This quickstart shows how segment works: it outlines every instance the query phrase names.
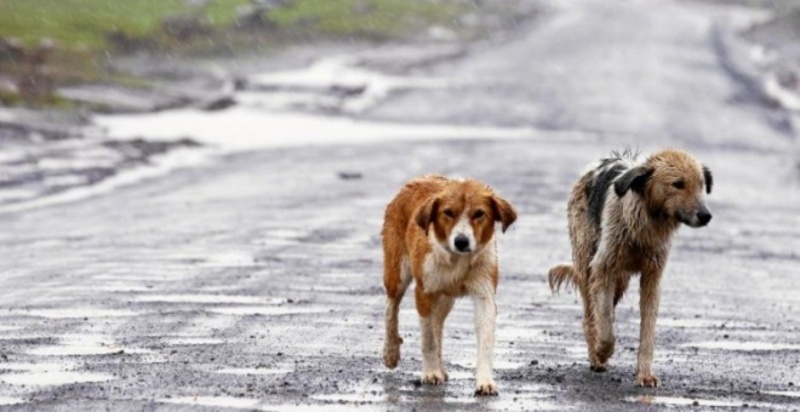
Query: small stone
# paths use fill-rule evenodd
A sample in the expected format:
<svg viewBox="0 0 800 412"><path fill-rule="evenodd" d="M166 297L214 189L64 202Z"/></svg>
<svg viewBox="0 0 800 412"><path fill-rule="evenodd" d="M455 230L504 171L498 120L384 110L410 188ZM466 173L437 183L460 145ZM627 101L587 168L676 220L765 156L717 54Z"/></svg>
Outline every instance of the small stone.
<svg viewBox="0 0 800 412"><path fill-rule="evenodd" d="M699 406L699 402L696 400L694 401L693 401L692 405L695 406Z"/></svg>
<svg viewBox="0 0 800 412"><path fill-rule="evenodd" d="M532 360L530 363L531 366L535 366L539 364L539 361L537 360Z"/></svg>

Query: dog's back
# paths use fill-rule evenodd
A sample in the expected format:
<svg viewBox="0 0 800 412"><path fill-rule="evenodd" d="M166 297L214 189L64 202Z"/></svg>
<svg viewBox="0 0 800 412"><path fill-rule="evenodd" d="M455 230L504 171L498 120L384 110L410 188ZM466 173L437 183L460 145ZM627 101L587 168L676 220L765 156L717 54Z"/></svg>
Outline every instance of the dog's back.
<svg viewBox="0 0 800 412"><path fill-rule="evenodd" d="M555 266L550 270L548 278L551 289L556 291L563 285L573 284L579 287L586 280L580 275L588 272L589 265L597 251L602 232L603 213L609 193L614 196L613 186L616 179L631 167L637 155L627 150L622 153L614 152L612 156L589 166L573 187L568 205L568 211L569 231L573 254L573 264L560 264Z"/></svg>

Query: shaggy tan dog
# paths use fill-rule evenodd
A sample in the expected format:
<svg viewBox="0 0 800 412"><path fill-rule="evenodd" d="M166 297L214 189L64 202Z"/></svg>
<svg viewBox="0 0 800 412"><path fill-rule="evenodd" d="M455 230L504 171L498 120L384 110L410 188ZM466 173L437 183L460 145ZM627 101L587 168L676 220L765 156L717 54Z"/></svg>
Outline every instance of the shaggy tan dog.
<svg viewBox="0 0 800 412"><path fill-rule="evenodd" d="M401 300L412 279L416 282L415 292L416 306L421 325L423 369L421 380L424 384L442 384L448 379L441 353L444 322L457 297L469 295L474 301L477 342L476 395L497 395L498 391L492 375L492 367L496 310L495 295L499 274L494 232L495 222L501 222L503 232L516 220L516 212L508 202L495 194L489 186L473 180L453 180L438 176L426 176L411 181L405 185L387 207L382 235L384 254L384 283L387 295L384 364L390 368L395 368L399 360L402 340L398 332L398 314Z"/></svg>
<svg viewBox="0 0 800 412"><path fill-rule="evenodd" d="M643 162L637 164L635 155L628 151L603 160L584 174L574 186L568 205L569 232L573 251L573 263L557 265L550 270L548 278L552 290L556 292L563 283L574 283L582 298L584 309L583 325L592 370L598 372L607 371L607 362L614 351L615 340L613 326L615 308L625 292L632 276L640 272L641 313L640 342L637 363L636 383L641 386L658 387L659 380L652 370L656 320L660 298L659 283L668 258L672 237L681 223L697 228L707 225L712 216L704 201L712 186L712 173L687 152L679 150L665 150L652 155Z"/></svg>

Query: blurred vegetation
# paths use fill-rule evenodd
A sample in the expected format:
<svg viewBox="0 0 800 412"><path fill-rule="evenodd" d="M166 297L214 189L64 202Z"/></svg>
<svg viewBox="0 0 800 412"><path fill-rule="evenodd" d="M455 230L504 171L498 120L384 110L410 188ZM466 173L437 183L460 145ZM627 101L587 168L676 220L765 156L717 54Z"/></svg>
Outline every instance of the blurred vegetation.
<svg viewBox="0 0 800 412"><path fill-rule="evenodd" d="M245 21L242 17L243 9L260 10L254 0L0 0L0 104L8 105L30 100L29 96L17 96L7 86L16 82L21 84L33 72L57 85L93 82L107 82L141 86L142 81L109 69L108 63L113 56L136 52L159 53L174 56L214 56L224 52L230 54L240 50L251 51L260 47L276 47L281 44L327 38L382 40L410 38L425 33L427 28L437 26L456 31L459 14L464 11L469 0L283 0L280 7L267 7L256 12L256 18ZM47 92L42 101L56 101ZM40 52L44 44L49 45L46 53Z"/></svg>

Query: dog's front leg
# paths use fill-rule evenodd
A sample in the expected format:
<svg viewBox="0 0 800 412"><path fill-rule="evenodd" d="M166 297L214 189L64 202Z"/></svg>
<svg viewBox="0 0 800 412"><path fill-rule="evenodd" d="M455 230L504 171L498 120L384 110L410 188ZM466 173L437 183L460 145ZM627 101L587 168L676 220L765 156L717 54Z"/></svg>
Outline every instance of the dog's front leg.
<svg viewBox="0 0 800 412"><path fill-rule="evenodd" d="M660 382L652 370L653 357L655 340L655 330L660 298L660 280L662 272L661 268L654 268L643 271L640 281L640 309L641 313L640 336L640 343L637 360L637 369L636 382L638 386L653 387L658 387Z"/></svg>
<svg viewBox="0 0 800 412"><path fill-rule="evenodd" d="M470 293L474 303L474 318L477 341L476 384L475 394L479 396L498 395L497 386L493 379L493 357L495 334L496 311L495 290L493 285L489 279L481 279L475 284Z"/></svg>
<svg viewBox="0 0 800 412"><path fill-rule="evenodd" d="M423 370L421 380L423 384L439 385L445 383L445 375L441 368L441 363L438 337L436 331L437 320L436 313L440 304L441 296L434 294L425 294L420 288L416 288L415 294L418 313L420 317L420 323L422 339L422 358Z"/></svg>
<svg viewBox="0 0 800 412"><path fill-rule="evenodd" d="M614 298L615 290L614 273L607 268L599 267L592 267L590 281L590 296L594 319L595 337L594 353L590 355L591 370L597 372L605 372L607 368L607 361L614 352L615 340L613 327L614 315Z"/></svg>

